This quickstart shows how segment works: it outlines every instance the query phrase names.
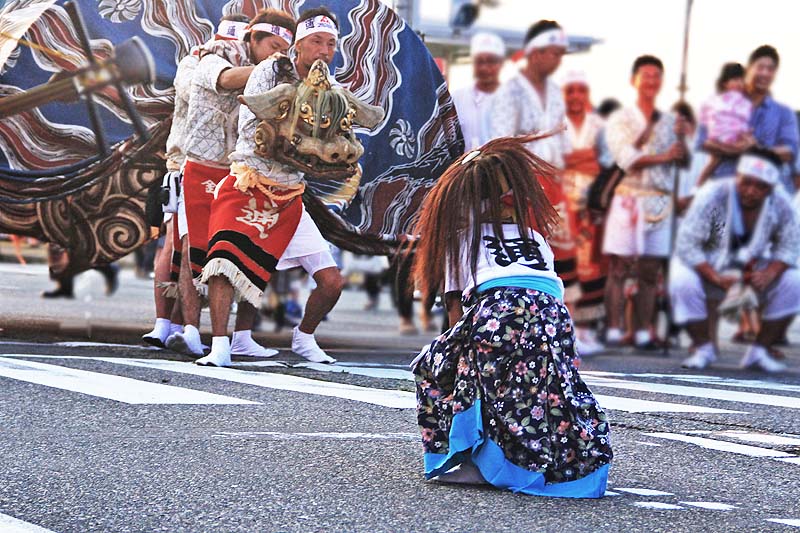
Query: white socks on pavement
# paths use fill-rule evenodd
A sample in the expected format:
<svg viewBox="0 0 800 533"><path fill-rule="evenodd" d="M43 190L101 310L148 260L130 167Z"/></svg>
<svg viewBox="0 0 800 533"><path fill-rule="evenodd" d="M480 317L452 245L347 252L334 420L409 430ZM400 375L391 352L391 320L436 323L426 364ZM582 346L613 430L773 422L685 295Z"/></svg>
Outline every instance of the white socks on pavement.
<svg viewBox="0 0 800 533"><path fill-rule="evenodd" d="M151 345L163 348L167 339L172 333L171 328L172 324L169 319L157 318L154 328L152 331L142 336L143 341Z"/></svg>
<svg viewBox="0 0 800 533"><path fill-rule="evenodd" d="M717 359L715 348L712 342L707 342L696 348L694 354L684 360L682 363L682 368L702 370L707 367Z"/></svg>
<svg viewBox="0 0 800 533"><path fill-rule="evenodd" d="M203 345L200 338L199 330L194 325L185 325L183 333L179 332L172 335L166 340L166 347L174 351L188 355L199 356L203 356Z"/></svg>
<svg viewBox="0 0 800 533"><path fill-rule="evenodd" d="M591 356L603 351L606 347L597 340L595 333L593 330L586 328L575 328L576 336L576 345L578 352L581 356Z"/></svg>
<svg viewBox="0 0 800 533"><path fill-rule="evenodd" d="M623 334L620 328L608 328L606 335L606 344L620 344L623 339Z"/></svg>
<svg viewBox="0 0 800 533"><path fill-rule="evenodd" d="M305 333L299 330L299 326L293 329L292 346L292 351L311 362L318 363L326 363L331 364L337 361L326 354L317 344L313 334Z"/></svg>
<svg viewBox="0 0 800 533"><path fill-rule="evenodd" d="M634 342L636 346L640 346L645 345L651 342L651 336L650 331L645 329L646 330L637 330L635 333Z"/></svg>
<svg viewBox="0 0 800 533"><path fill-rule="evenodd" d="M170 324L170 328L169 335L171 335L179 332L183 333L183 326L179 324L171 323Z"/></svg>
<svg viewBox="0 0 800 533"><path fill-rule="evenodd" d="M263 347L252 339L252 330L243 330L233 332L233 339L230 350L231 355L258 357L272 357L278 354L277 350Z"/></svg>
<svg viewBox="0 0 800 533"><path fill-rule="evenodd" d="M740 368L758 368L769 373L783 372L787 368L785 364L772 358L766 348L758 344L751 345L740 363Z"/></svg>
<svg viewBox="0 0 800 533"><path fill-rule="evenodd" d="M195 361L195 364L203 366L228 367L231 366L231 346L229 338L226 336L216 336L212 338L212 344L210 353L206 356Z"/></svg>

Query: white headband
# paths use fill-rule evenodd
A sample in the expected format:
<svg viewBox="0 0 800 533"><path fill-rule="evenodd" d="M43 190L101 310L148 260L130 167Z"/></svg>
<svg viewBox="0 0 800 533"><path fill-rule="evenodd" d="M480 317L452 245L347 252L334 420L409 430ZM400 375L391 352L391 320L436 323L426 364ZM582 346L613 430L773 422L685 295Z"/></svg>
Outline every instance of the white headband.
<svg viewBox="0 0 800 533"><path fill-rule="evenodd" d="M532 39L525 45L524 52L527 56L533 49L544 48L550 46L558 46L566 48L568 47L568 39L562 28L553 28L543 32Z"/></svg>
<svg viewBox="0 0 800 533"><path fill-rule="evenodd" d="M227 20L221 21L215 35L224 38L242 40L247 31L247 23Z"/></svg>
<svg viewBox="0 0 800 533"><path fill-rule="evenodd" d="M249 29L250 32L265 32L270 33L279 37L285 41L287 45L291 45L293 37L293 33L285 28L274 24L261 22L253 25Z"/></svg>
<svg viewBox="0 0 800 533"><path fill-rule="evenodd" d="M567 72L560 86L565 87L571 84L580 84L589 87L588 79L584 71L573 70Z"/></svg>
<svg viewBox="0 0 800 533"><path fill-rule="evenodd" d="M754 155L746 154L740 157L736 170L737 174L743 175L758 179L770 185L777 185L779 181L780 171L771 161Z"/></svg>
<svg viewBox="0 0 800 533"><path fill-rule="evenodd" d="M503 40L496 34L486 32L482 32L474 35L471 40L470 45L470 56L473 57L485 53L497 56L503 58L505 57L506 49Z"/></svg>
<svg viewBox="0 0 800 533"><path fill-rule="evenodd" d="M318 15L318 16L308 19L298 24L296 34L296 41L299 41L311 34L318 33L328 33L338 38L339 33L333 21L328 17L324 15Z"/></svg>

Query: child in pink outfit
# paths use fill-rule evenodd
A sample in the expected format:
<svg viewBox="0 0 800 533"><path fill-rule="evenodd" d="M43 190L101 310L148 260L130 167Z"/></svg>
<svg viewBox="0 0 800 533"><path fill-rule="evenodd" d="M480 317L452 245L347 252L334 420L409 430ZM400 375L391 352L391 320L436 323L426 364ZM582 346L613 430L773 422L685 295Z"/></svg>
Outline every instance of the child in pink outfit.
<svg viewBox="0 0 800 533"><path fill-rule="evenodd" d="M701 107L700 124L706 127L709 140L730 144L737 142L741 136L747 134L750 130L749 123L752 111L752 104L744 93L744 69L739 63L725 63L717 81L717 88L718 94L711 98ZM720 162L720 157L712 156L700 175L696 185L701 185L713 171Z"/></svg>

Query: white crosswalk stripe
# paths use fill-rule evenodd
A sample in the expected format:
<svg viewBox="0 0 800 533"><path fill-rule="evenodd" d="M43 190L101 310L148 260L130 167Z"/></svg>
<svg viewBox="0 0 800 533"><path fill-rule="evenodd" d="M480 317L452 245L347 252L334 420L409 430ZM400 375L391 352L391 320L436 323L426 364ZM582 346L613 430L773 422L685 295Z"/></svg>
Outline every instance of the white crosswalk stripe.
<svg viewBox="0 0 800 533"><path fill-rule="evenodd" d="M254 401L187 388L124 377L125 368L144 370L166 372L274 390L280 390L372 404L397 409L414 409L416 404L414 391L402 390L358 386L269 371L270 367L286 369L290 367L328 373L336 372L387 380L413 381L413 374L403 366L353 363L330 365L276 361L249 361L242 365L245 369L199 367L189 363L170 360L108 357L27 354L1 354L0 359L0 378L8 378L131 404L152 404L263 405ZM698 375L630 374L603 372L581 372L603 407L613 412L729 415L747 413L756 405L800 410L800 389L792 385L756 380L740 380ZM735 427L731 429L699 430L642 431L632 442L643 447L677 446L748 457L775 465L781 462L793 469L800 465L800 435L757 433ZM607 494L630 498L628 505L665 513L681 513L693 509L708 512L727 512L741 508L736 502L682 500L680 495L652 488L614 486ZM358 433L344 429L340 432L222 431L212 436L221 439L415 441L419 439L417 432L387 433ZM46 533L50 531L0 513L0 531L18 531L22 533ZM647 393L651 399L606 395L607 390L629 391ZM800 519L788 517L766 518L771 523L800 528ZM68 367L71 361L94 361L93 371ZM707 407L707 399L730 404L731 409ZM667 401L670 397L686 398L686 404ZM256 371L246 369L254 366L263 367Z"/></svg>
<svg viewBox="0 0 800 533"><path fill-rule="evenodd" d="M0 376L41 385L85 394L131 404L255 404L256 402L189 389L137 380L125 377L70 368L64 366L0 357Z"/></svg>
<svg viewBox="0 0 800 533"><path fill-rule="evenodd" d="M208 368L171 360L104 357L16 354L4 354L0 359L0 377L7 377L134 404L140 403L254 404L258 402L108 374L75 369L59 364L47 364L27 359L98 361L115 365L170 372L264 388L330 397L400 409L413 409L416 404L414 392L385 388L364 387L279 373L228 368ZM746 413L747 405L763 405L793 409L800 409L800 396L756 393L739 390L741 383L751 383L763 390L766 382L726 378L724 383L710 376L689 376L692 385L642 381L645 377L682 379L688 376L656 374L626 374L599 372L582 372L584 378L592 387L599 402L608 410L635 413L690 413L722 415ZM738 430L718 431L650 432L641 434L653 440L638 442L644 446L659 446L658 442L676 441L720 452L730 453L800 465L800 457L779 447L800 447L800 436L763 434ZM372 364L361 365L354 363L331 365L301 363L293 366L321 372L343 372L371 378L414 381L410 371L396 365L385 367ZM672 396L729 402L734 409L721 409L700 405L606 395L601 393L606 389L625 390L650 393L657 396ZM285 367L290 364L280 361L254 362L260 366ZM708 383L720 387L728 385L736 390L695 386Z"/></svg>
<svg viewBox="0 0 800 533"><path fill-rule="evenodd" d="M26 522L0 512L0 530L4 533L53 533L51 530Z"/></svg>

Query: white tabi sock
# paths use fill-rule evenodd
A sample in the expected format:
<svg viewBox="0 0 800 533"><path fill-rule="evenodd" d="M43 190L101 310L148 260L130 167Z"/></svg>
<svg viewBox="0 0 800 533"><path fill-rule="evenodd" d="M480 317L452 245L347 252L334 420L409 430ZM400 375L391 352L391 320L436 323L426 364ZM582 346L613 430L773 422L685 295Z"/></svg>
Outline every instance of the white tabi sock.
<svg viewBox="0 0 800 533"><path fill-rule="evenodd" d="M295 327L293 331L292 346L292 351L311 362L316 363L326 363L331 364L337 361L325 353L318 345L313 334L305 333L299 330L299 327Z"/></svg>
<svg viewBox="0 0 800 533"><path fill-rule="evenodd" d="M651 340L650 330L637 330L635 333L635 345L638 346L648 344Z"/></svg>
<svg viewBox="0 0 800 533"><path fill-rule="evenodd" d="M277 350L266 348L258 344L252 337L252 330L233 331L233 340L231 346L231 354L235 355L257 357L272 357L278 354Z"/></svg>
<svg viewBox="0 0 800 533"><path fill-rule="evenodd" d="M170 329L171 323L169 319L157 318L155 325L153 330L142 337L144 341L149 344L161 347L164 347L164 343L171 333Z"/></svg>
<svg viewBox="0 0 800 533"><path fill-rule="evenodd" d="M211 338L213 339L210 354L194 362L198 365L204 366L227 367L231 366L231 358L230 339L226 336L215 336Z"/></svg>
<svg viewBox="0 0 800 533"><path fill-rule="evenodd" d="M169 334L171 335L175 333L182 332L183 332L183 326L179 324L171 323L170 324L170 330Z"/></svg>
<svg viewBox="0 0 800 533"><path fill-rule="evenodd" d="M608 328L606 335L606 342L611 343L618 343L622 341L623 335L621 329L617 328Z"/></svg>
<svg viewBox="0 0 800 533"><path fill-rule="evenodd" d="M200 338L199 330L194 325L184 325L184 331L173 334L167 339L166 344L167 348L189 355L199 356L203 355L203 345Z"/></svg>

